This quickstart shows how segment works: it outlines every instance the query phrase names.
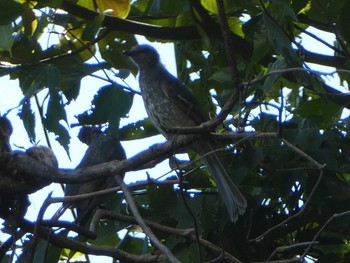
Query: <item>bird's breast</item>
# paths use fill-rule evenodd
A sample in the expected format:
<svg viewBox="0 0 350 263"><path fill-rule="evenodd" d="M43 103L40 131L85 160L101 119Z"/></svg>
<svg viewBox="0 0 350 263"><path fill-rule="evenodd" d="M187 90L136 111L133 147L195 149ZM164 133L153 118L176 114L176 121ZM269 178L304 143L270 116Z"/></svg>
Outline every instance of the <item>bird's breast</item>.
<svg viewBox="0 0 350 263"><path fill-rule="evenodd" d="M178 128L185 127L196 126L195 122L188 117L189 112L184 112L179 106L176 102L176 98L169 97L169 94L173 94L166 91L165 88L173 88L164 86L164 82L160 79L156 79L148 78L144 76L140 76L140 86L142 97L144 102L145 108L149 117L158 130L165 136L169 138L172 135L166 134L165 129L168 128Z"/></svg>

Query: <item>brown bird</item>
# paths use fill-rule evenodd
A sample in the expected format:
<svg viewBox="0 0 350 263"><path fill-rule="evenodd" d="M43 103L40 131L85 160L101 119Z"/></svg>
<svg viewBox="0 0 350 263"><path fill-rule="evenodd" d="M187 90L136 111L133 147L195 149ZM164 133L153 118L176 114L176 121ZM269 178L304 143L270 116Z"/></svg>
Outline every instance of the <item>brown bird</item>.
<svg viewBox="0 0 350 263"><path fill-rule="evenodd" d="M179 134L166 132L166 128L183 127L191 127L198 126L202 123L207 121L208 117L203 111L193 95L190 89L186 86L178 79L169 73L161 63L158 52L151 45L137 45L130 50L124 52L125 55L130 56L137 65L139 69L139 84L146 111L150 119L158 130L168 139L173 138ZM191 147L200 155L210 171L216 183L227 208L231 221L237 221L239 215L243 214L247 205L246 200L239 190L235 185L214 151L216 147L214 142L204 139L202 139L193 143Z"/></svg>
<svg viewBox="0 0 350 263"><path fill-rule="evenodd" d="M85 126L81 128L78 137L81 141L89 146L85 153L85 155L76 169L84 168L107 162L115 160L122 160L126 159L126 155L124 149L121 144L117 139L110 135L105 134L97 128ZM117 186L118 185L116 177L108 177L110 178L105 178L77 184L67 184L65 190L65 196L71 196L89 193ZM76 222L84 224L85 221L93 214L94 210L109 197L102 197L100 198L96 198L84 200L74 203L64 204L64 209L69 206L77 208L77 218ZM116 176L124 177L124 173Z"/></svg>

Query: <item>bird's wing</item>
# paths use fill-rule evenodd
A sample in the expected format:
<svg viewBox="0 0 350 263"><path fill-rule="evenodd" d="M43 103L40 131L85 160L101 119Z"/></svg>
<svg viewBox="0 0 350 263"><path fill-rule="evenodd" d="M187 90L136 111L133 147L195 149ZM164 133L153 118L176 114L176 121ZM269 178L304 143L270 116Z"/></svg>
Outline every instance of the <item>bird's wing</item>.
<svg viewBox="0 0 350 263"><path fill-rule="evenodd" d="M173 101L174 105L178 106L180 110L186 114L191 119L195 121L198 125L209 120L208 115L206 115L188 87L185 85L178 79L172 76L165 79L162 83L162 89L168 98Z"/></svg>

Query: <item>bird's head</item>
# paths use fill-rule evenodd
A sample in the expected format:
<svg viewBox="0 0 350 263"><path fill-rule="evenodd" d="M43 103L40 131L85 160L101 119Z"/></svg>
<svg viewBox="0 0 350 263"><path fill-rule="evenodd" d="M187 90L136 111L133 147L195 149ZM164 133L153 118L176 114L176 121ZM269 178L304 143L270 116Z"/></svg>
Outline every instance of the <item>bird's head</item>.
<svg viewBox="0 0 350 263"><path fill-rule="evenodd" d="M144 44L142 45L137 45L132 48L128 51L124 51L123 54L128 56L132 58L132 59L138 66L141 70L145 68L148 68L159 64L160 60L158 52L153 47L149 45Z"/></svg>

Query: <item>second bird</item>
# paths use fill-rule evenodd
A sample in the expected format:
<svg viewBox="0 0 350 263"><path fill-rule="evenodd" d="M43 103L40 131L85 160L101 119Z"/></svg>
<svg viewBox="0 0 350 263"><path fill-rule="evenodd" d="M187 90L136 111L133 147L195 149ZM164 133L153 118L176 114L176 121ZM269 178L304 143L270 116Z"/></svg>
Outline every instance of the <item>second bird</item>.
<svg viewBox="0 0 350 263"><path fill-rule="evenodd" d="M130 56L137 65L139 69L139 83L142 96L148 116L155 126L168 140L180 135L173 133L167 133L165 128L186 127L195 127L208 120L208 116L203 111L193 95L190 89L186 86L178 79L169 73L165 67L161 64L158 52L151 45L137 45L130 50L124 52L125 55ZM231 221L237 221L239 215L243 214L247 205L246 200L239 190L235 185L214 151L216 147L214 142L203 139L195 142L190 146L200 155L209 169L216 183L227 208Z"/></svg>

